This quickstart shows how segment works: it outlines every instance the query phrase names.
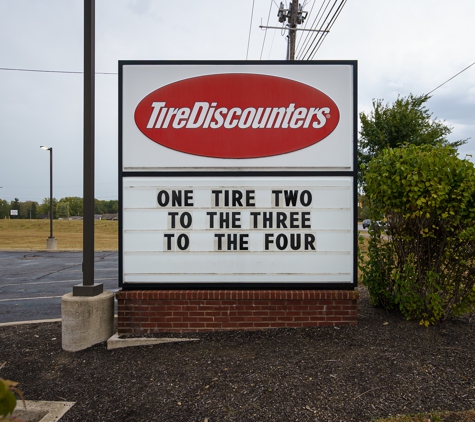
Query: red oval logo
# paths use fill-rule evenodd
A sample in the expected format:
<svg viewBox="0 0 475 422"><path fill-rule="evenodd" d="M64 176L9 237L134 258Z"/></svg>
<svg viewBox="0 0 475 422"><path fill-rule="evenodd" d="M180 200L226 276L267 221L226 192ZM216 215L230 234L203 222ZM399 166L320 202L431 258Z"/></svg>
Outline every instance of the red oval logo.
<svg viewBox="0 0 475 422"><path fill-rule="evenodd" d="M138 105L135 111L135 123L142 133L153 141L161 145L184 153L215 158L253 158L273 156L293 152L312 145L327 137L336 127L340 118L340 113L334 101L319 90L299 82L283 78L256 74L217 74L181 80L156 90L145 97Z"/></svg>

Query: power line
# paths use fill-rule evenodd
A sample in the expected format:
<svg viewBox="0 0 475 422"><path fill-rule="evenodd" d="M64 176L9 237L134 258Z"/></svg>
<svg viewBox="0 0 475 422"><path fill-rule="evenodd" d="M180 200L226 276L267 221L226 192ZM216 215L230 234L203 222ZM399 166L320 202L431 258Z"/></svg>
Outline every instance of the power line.
<svg viewBox="0 0 475 422"><path fill-rule="evenodd" d="M305 43L311 35L310 31L309 33L308 31L304 39L301 37L298 42L297 47L298 50L297 55L300 53L301 49L299 49L299 47L302 42L305 44ZM316 17L314 20L314 24L316 20L317 20L324 3L324 1L321 5ZM308 15L309 16L312 14L314 6L315 6L316 0L314 0L312 6ZM305 22L304 28L306 28L309 21L308 17Z"/></svg>
<svg viewBox="0 0 475 422"><path fill-rule="evenodd" d="M29 72L44 73L50 73L71 74L82 74L85 72L81 71L73 71L51 70L34 69L16 68L10 68L0 67L0 70L7 71ZM105 75L116 75L119 73L115 72L95 72L96 74Z"/></svg>
<svg viewBox="0 0 475 422"><path fill-rule="evenodd" d="M262 59L262 56L266 39L267 32L267 28L265 31L264 38L261 51L260 60ZM273 0L271 0L269 10L267 22L267 26L269 25L270 15L272 7Z"/></svg>
<svg viewBox="0 0 475 422"><path fill-rule="evenodd" d="M316 29L320 21L321 23L316 34L311 41L307 37L302 47L299 52L300 53L305 50L299 57L303 59L312 60L318 50L325 39L342 10L345 5L347 0L340 0L340 3L337 7L338 0L335 0L328 11L327 10L330 5L330 0L329 0L322 12L322 9L325 3L322 4L313 24ZM322 14L320 15L321 10Z"/></svg>
<svg viewBox="0 0 475 422"><path fill-rule="evenodd" d="M273 46L275 38L275 36L276 32L274 31L272 40L270 49L269 50L268 59L270 59L270 55L272 51Z"/></svg>
<svg viewBox="0 0 475 422"><path fill-rule="evenodd" d="M466 70L470 68L471 66L475 65L475 62L474 62L468 66L441 84L425 95L429 95L433 92L447 83L462 73Z"/></svg>
<svg viewBox="0 0 475 422"><path fill-rule="evenodd" d="M330 8L330 9L321 23L320 28L321 29L325 28L327 31L331 27L331 23L334 18L335 14L338 12L338 7L334 13L334 9L339 1L335 0ZM318 48L319 44L323 41L324 37L322 33L317 33L311 42L310 46L307 49L304 55L308 54L307 56L307 60L310 60Z"/></svg>
<svg viewBox="0 0 475 422"><path fill-rule="evenodd" d="M336 20L339 16L342 10L345 5L347 0L343 0L342 2L335 13L332 17L330 22L327 26L327 29L323 34L320 39L319 45L315 47L312 55L310 59L313 59L315 55L318 51L326 37L330 31Z"/></svg>
<svg viewBox="0 0 475 422"><path fill-rule="evenodd" d="M249 30L248 43L247 47L246 60L248 59L249 47L250 43L251 33L253 17L254 6L255 0L253 0L251 12L251 17Z"/></svg>
<svg viewBox="0 0 475 422"><path fill-rule="evenodd" d="M330 0L328 0L327 4L325 0L322 4L316 16L312 25L312 28L316 29L324 16L325 13L330 5ZM313 38L313 40L310 36L306 38L304 43L300 51L301 52L306 48L307 48L305 52L300 56L304 57L312 47L313 44L317 38L319 34L317 32ZM331 12L331 8L327 15L324 19L319 28L321 30L327 18ZM335 0L335 4L337 0Z"/></svg>

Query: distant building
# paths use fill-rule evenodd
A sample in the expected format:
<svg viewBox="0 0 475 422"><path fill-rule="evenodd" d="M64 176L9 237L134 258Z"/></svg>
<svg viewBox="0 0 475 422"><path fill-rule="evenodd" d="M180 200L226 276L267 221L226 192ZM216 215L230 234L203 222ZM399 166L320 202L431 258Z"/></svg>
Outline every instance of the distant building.
<svg viewBox="0 0 475 422"><path fill-rule="evenodd" d="M118 214L103 214L102 217L103 220L118 220Z"/></svg>

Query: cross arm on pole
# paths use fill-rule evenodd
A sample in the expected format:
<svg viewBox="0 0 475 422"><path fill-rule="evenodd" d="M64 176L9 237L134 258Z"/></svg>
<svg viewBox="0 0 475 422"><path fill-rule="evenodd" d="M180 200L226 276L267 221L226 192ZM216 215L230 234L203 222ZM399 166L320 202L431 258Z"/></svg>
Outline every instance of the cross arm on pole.
<svg viewBox="0 0 475 422"><path fill-rule="evenodd" d="M327 33L331 31L327 30L320 30L301 28L288 28L289 30L296 31L318 32ZM278 29L282 30L283 28L284 27L268 26L260 25L259 28L264 29Z"/></svg>

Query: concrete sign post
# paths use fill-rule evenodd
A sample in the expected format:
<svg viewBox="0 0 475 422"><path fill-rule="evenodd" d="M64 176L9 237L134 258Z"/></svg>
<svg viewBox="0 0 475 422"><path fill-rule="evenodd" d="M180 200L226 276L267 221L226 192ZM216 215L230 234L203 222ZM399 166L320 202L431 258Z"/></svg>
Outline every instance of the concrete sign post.
<svg viewBox="0 0 475 422"><path fill-rule="evenodd" d="M120 199L119 282L123 296L138 290L237 290L267 291L271 290L352 291L356 285L356 201L356 62L125 62L119 64L119 181Z"/></svg>

